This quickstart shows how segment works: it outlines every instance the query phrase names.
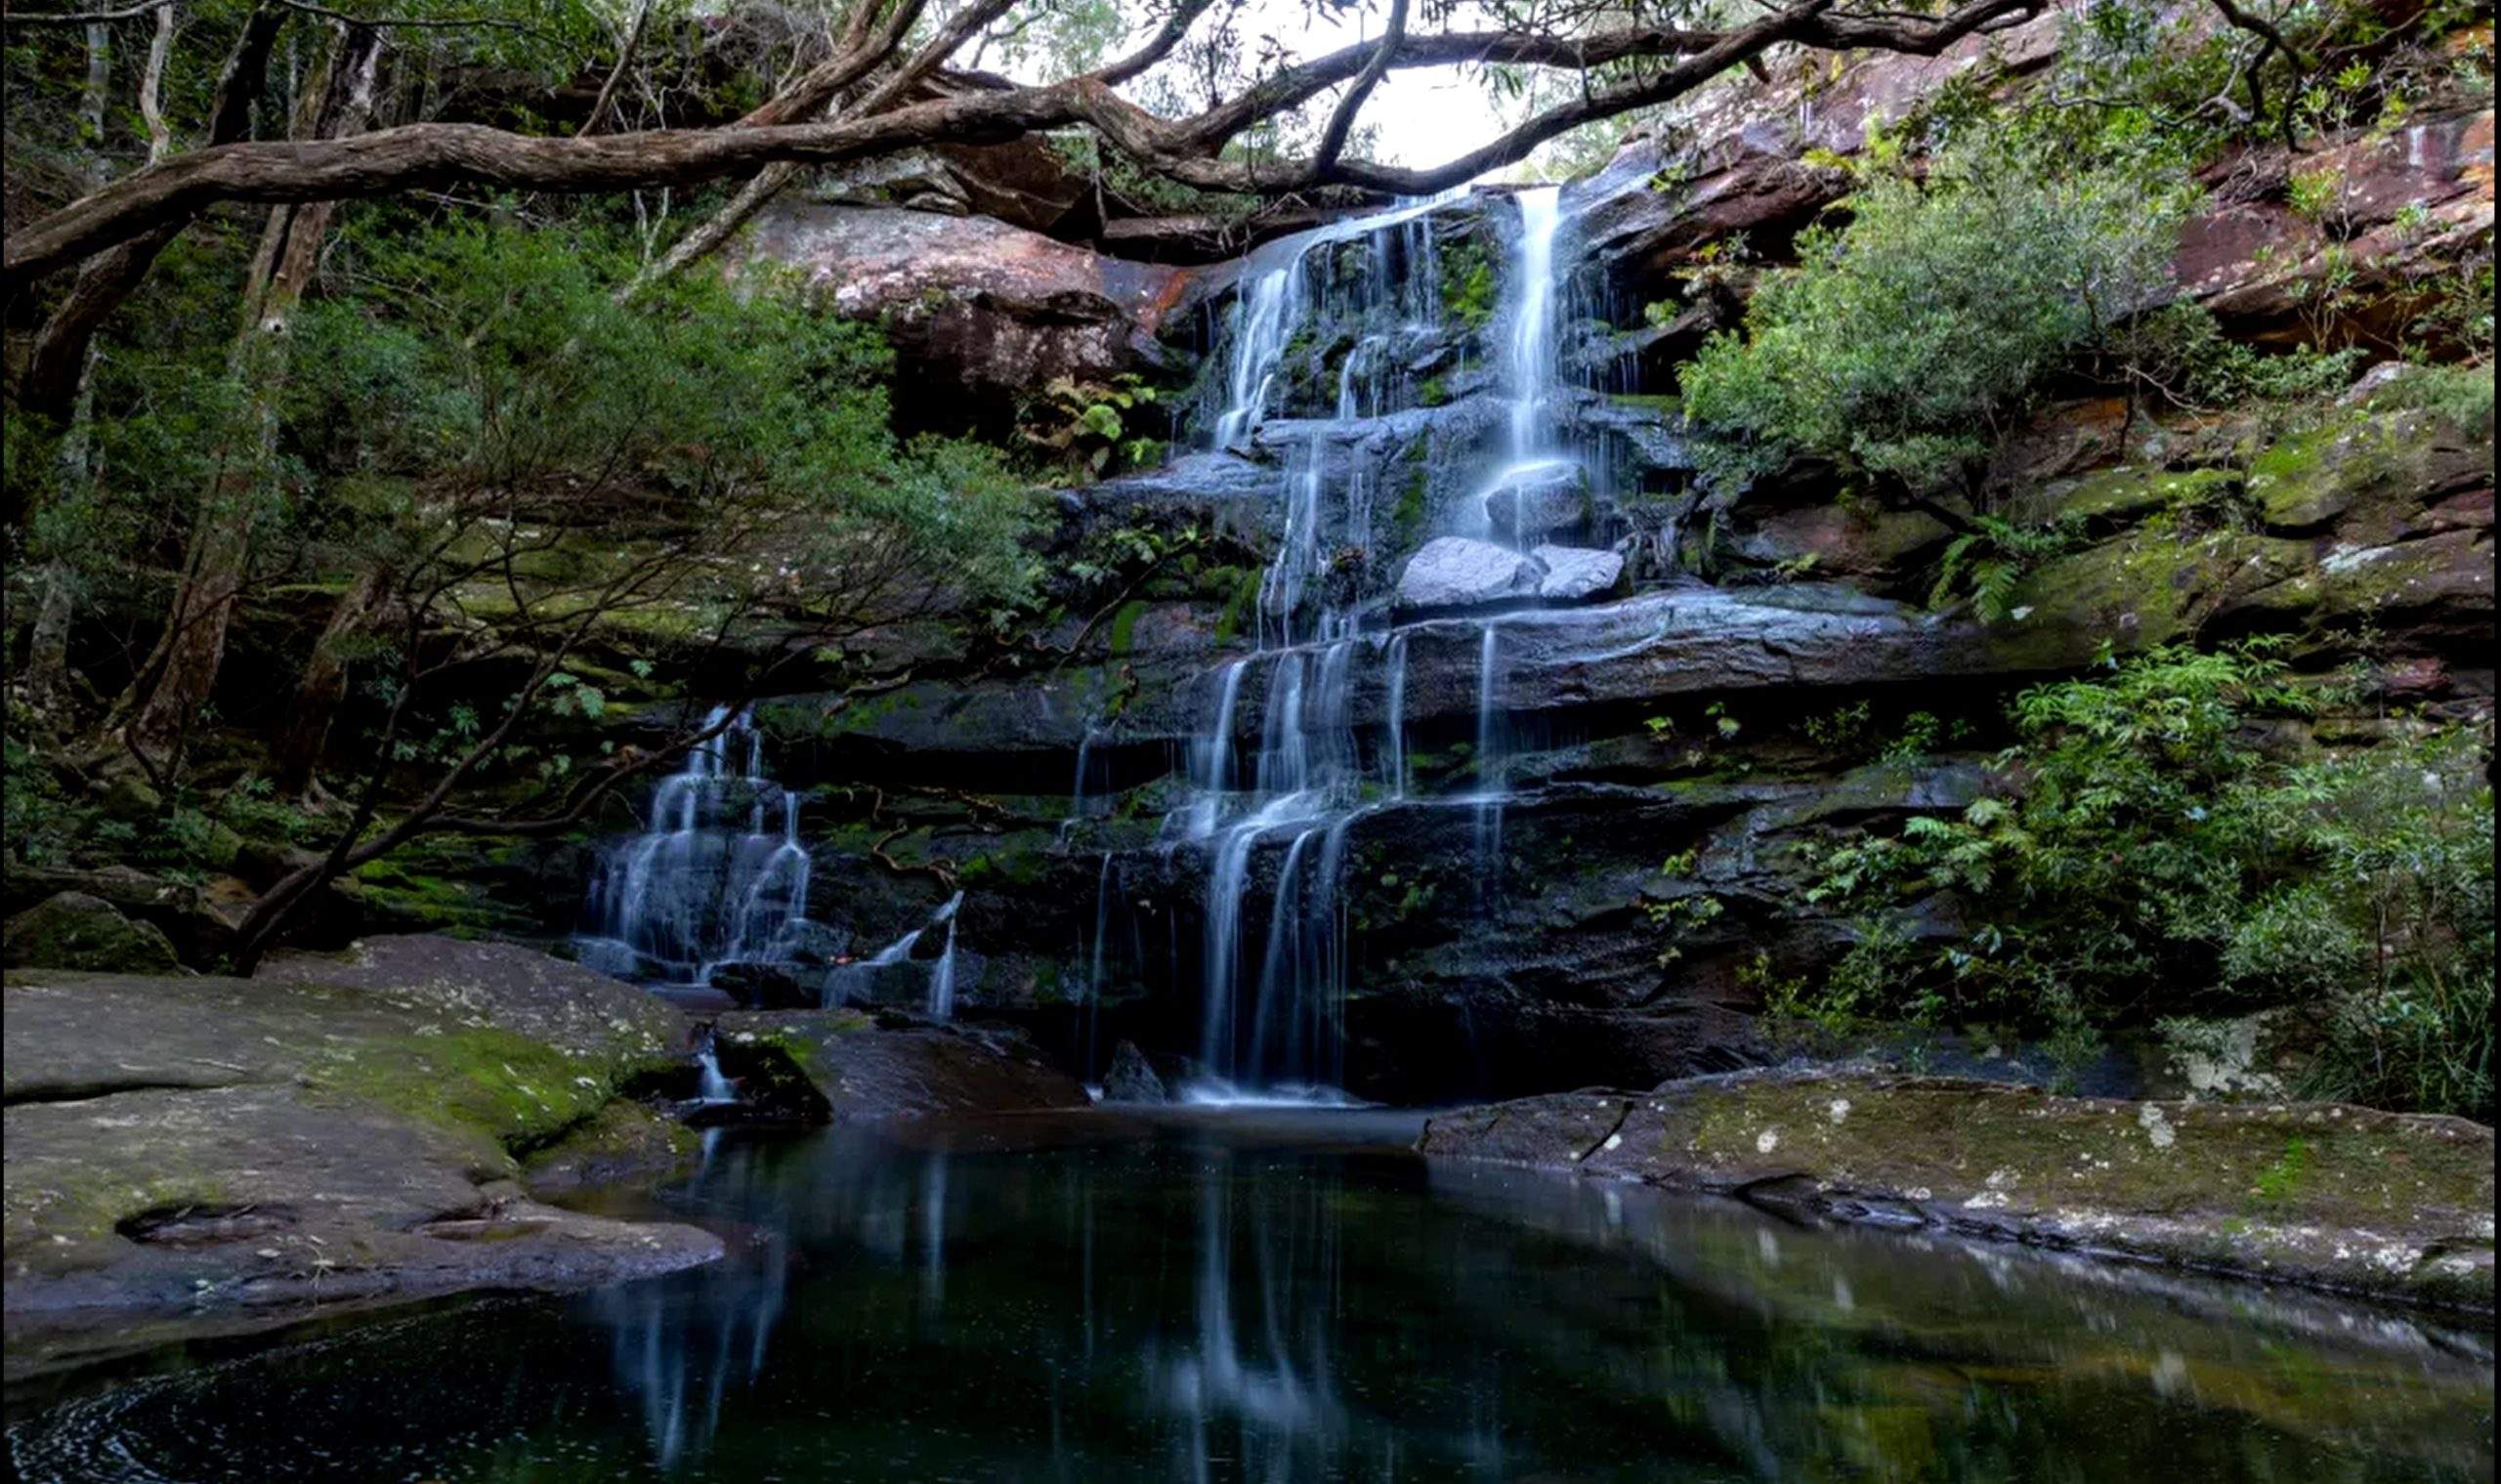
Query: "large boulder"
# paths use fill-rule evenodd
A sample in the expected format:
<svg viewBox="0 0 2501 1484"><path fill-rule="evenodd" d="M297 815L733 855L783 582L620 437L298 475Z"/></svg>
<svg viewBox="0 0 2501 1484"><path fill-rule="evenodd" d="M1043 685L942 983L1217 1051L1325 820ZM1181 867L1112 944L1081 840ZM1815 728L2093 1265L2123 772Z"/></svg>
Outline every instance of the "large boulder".
<svg viewBox="0 0 2501 1484"><path fill-rule="evenodd" d="M1106 1102L1128 1104L1162 1104L1170 1100L1170 1092L1146 1056L1133 1041L1122 1040L1116 1048L1102 1083L1103 1098Z"/></svg>
<svg viewBox="0 0 2501 1484"><path fill-rule="evenodd" d="M1619 588L1624 571L1624 559L1620 552L1542 544L1533 551L1532 557L1546 568L1538 589L1539 597L1551 601L1580 602L1608 594Z"/></svg>
<svg viewBox="0 0 2501 1484"><path fill-rule="evenodd" d="M811 295L844 317L879 320L916 381L953 389L943 413L1004 424L1018 401L1059 376L1093 382L1163 369L1167 358L1156 335L1190 282L1188 270L1112 259L981 216L954 217L889 207L792 202L766 209L746 235L740 270L774 266L794 272Z"/></svg>
<svg viewBox="0 0 2501 1484"><path fill-rule="evenodd" d="M171 973L180 966L173 944L152 924L129 919L107 902L83 892L62 892L9 918L0 935L0 962L11 968L36 967L132 973Z"/></svg>
<svg viewBox="0 0 2501 1484"><path fill-rule="evenodd" d="M1590 497L1582 468L1566 460L1548 460L1507 471L1483 498L1487 527L1518 542L1559 531L1575 530L1588 524Z"/></svg>
<svg viewBox="0 0 2501 1484"><path fill-rule="evenodd" d="M2392 1114L2335 1104L2225 1105L2067 1097L2021 1085L1860 1071L1787 1071L1688 1079L1642 1092L1557 1094L1435 1117L1419 1143L1427 1156L1492 1160L1718 1193L1832 1217L2057 1247L2441 1304L2489 1309L2493 1294L2493 1130L2463 1119Z"/></svg>
<svg viewBox="0 0 2501 1484"><path fill-rule="evenodd" d="M1446 535L1426 542L1410 560L1397 586L1396 603L1403 608L1424 610L1468 608L1506 601L1535 593L1544 568L1533 558L1487 540Z"/></svg>

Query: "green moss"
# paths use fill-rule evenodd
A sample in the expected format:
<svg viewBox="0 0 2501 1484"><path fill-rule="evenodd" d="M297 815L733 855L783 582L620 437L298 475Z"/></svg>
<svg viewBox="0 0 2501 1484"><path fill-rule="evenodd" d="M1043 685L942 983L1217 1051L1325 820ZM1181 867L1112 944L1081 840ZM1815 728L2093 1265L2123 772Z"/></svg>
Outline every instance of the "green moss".
<svg viewBox="0 0 2501 1484"><path fill-rule="evenodd" d="M1878 1173L1886 1184L1969 1189L2004 1171L2003 1185L2035 1209L2116 1209L2161 1213L2251 1214L2394 1232L2420 1225L2422 1208L2462 1199L2488 1207L2492 1177L2489 1141L2448 1135L2437 1124L2349 1109L2332 1116L2314 1109L2102 1103L1995 1086L1967 1090L1968 1084L1916 1084L1878 1093L1812 1080L1743 1084L1700 1093L1666 1119L1662 1148L1735 1162L1759 1159L1766 1131L1807 1166L1837 1177ZM1843 1117L1833 1116L1837 1096L1848 1101Z"/></svg>
<svg viewBox="0 0 2501 1484"><path fill-rule="evenodd" d="M1123 604L1114 616L1109 633L1110 654L1115 657L1124 657L1132 653L1135 625L1148 607L1144 600L1140 599Z"/></svg>
<svg viewBox="0 0 2501 1484"><path fill-rule="evenodd" d="M1429 479L1426 468L1420 462L1412 467L1391 515L1391 535L1394 550L1411 550L1421 538L1428 513Z"/></svg>
<svg viewBox="0 0 2501 1484"><path fill-rule="evenodd" d="M488 1027L466 1027L438 1033L391 1037L323 1049L303 1076L309 1086L318 1092L366 1101L408 1119L460 1132L484 1134L515 1154L540 1145L600 1110L623 1076L645 1064L641 1057L576 1057L530 1038Z"/></svg>
<svg viewBox="0 0 2501 1484"><path fill-rule="evenodd" d="M1457 321L1471 332L1483 328L1495 313L1498 291L1493 266L1482 244L1472 237L1463 237L1443 246L1440 256L1442 299L1446 312Z"/></svg>
<svg viewBox="0 0 2501 1484"><path fill-rule="evenodd" d="M627 1099L615 1099L545 1146L531 1152L523 1163L523 1176L534 1191L561 1190L629 1181L644 1185L666 1176L699 1155L701 1141L695 1130Z"/></svg>
<svg viewBox="0 0 2501 1484"><path fill-rule="evenodd" d="M1223 646L1238 636L1256 615L1262 579L1261 573L1254 570L1243 569L1235 582L1233 591L1214 626L1213 637L1216 645Z"/></svg>

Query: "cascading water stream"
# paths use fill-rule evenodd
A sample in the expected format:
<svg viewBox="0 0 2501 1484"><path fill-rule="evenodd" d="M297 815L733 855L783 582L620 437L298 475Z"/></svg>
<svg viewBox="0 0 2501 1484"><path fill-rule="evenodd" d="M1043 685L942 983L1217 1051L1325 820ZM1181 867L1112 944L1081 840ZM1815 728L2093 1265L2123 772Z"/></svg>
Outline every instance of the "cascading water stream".
<svg viewBox="0 0 2501 1484"><path fill-rule="evenodd" d="M944 948L931 972L927 1008L930 1018L944 1022L953 1018L955 998L956 922L964 894L958 890L938 912L931 925L944 924L946 931Z"/></svg>
<svg viewBox="0 0 2501 1484"><path fill-rule="evenodd" d="M1355 424L1417 404L1414 347L1434 341L1442 292L1428 209L1422 202L1267 244L1250 258L1230 324L1223 401L1203 423L1216 448L1248 448L1278 409L1297 337L1345 346L1335 373L1334 416L1288 444L1281 540L1259 588L1255 651L1210 671L1207 725L1189 747L1189 798L1166 818L1164 849L1202 848L1208 868L1199 951L1203 998L1201 1057L1211 1084L1255 1090L1338 1081L1347 958L1339 879L1368 784L1379 783L1392 800L1409 796L1405 630L1362 638L1357 613L1335 605L1327 584L1330 552L1373 543L1371 472L1346 436ZM1558 368L1556 246L1565 226L1556 189L1518 191L1500 352L1505 478L1550 465L1569 475L1578 467L1549 428ZM1489 621L1482 636L1473 801L1481 875L1500 870L1503 803L1507 793L1497 628ZM1352 669L1359 651L1380 665L1387 708L1385 745L1368 777L1351 723ZM1264 933L1245 922L1271 850L1278 865ZM1239 756L1246 693L1258 697L1256 753ZM1095 993L1107 922L1099 898L1111 888L1108 862L1098 888ZM1085 807L1083 776L1072 812Z"/></svg>
<svg viewBox="0 0 2501 1484"><path fill-rule="evenodd" d="M736 1085L723 1074L718 1063L715 1033L707 1024L699 1033L696 1043L695 1056L699 1072L699 1099L705 1104L723 1104L737 1101Z"/></svg>
<svg viewBox="0 0 2501 1484"><path fill-rule="evenodd" d="M1547 413L1556 374L1554 246L1562 224L1558 187L1540 187L1522 191L1514 196L1521 216L1518 253L1511 280L1516 300L1509 318L1504 371L1510 402L1508 421L1509 454L1514 463L1525 463L1552 446Z"/></svg>
<svg viewBox="0 0 2501 1484"><path fill-rule="evenodd" d="M804 923L813 862L799 835L799 796L771 780L763 764L762 736L749 713L716 706L703 721L710 740L689 750L681 771L662 780L655 792L648 829L606 850L587 901L589 921L574 943L581 962L622 977L685 986L705 986L721 964L785 962L793 937Z"/></svg>

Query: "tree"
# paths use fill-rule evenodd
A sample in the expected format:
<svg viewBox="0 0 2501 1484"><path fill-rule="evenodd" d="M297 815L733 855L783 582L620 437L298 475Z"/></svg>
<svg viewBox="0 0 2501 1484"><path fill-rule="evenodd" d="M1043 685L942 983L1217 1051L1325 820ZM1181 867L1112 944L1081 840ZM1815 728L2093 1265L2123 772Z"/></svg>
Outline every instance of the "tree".
<svg viewBox="0 0 2501 1484"><path fill-rule="evenodd" d="M1341 185L1375 192L1428 193L1518 160L1542 144L1584 124L1675 99L1780 45L1929 53L2039 15L2047 0L1971 0L1933 17L1802 0L1729 28L1636 22L1563 33L1535 24L1489 31L1385 29L1379 37L1256 75L1187 118L1162 119L1116 92L1171 56L1220 0L1178 0L1140 46L1109 64L1048 83L1025 85L942 70L954 53L1014 11L1018 0L972 0L913 47L922 0L854 6L826 56L742 117L724 125L558 139L465 123L415 123L313 145L243 143L184 151L114 182L10 234L4 281L12 291L222 201L287 203L365 197L459 185L565 192L610 191L752 176L780 164L843 164L930 144L997 142L1029 131L1084 125L1144 168L1192 188L1272 196ZM1403 167L1352 158L1343 148L1372 88L1391 69L1500 63L1613 76L1537 112L1488 144L1431 167ZM1246 133L1342 88L1332 121L1309 155L1282 162L1227 157L1223 148Z"/></svg>

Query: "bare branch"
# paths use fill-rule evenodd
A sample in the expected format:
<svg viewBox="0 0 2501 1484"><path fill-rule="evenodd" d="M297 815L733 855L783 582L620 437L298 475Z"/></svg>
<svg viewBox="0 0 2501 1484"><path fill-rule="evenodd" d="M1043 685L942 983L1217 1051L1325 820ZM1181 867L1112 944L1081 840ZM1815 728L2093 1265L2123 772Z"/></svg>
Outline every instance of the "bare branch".
<svg viewBox="0 0 2501 1484"><path fill-rule="evenodd" d="M1394 60L1404 38L1408 0L1392 0L1386 26L1372 59L1350 87L1328 121L1313 157L1313 169L1324 172L1334 167L1341 153L1356 117Z"/></svg>

